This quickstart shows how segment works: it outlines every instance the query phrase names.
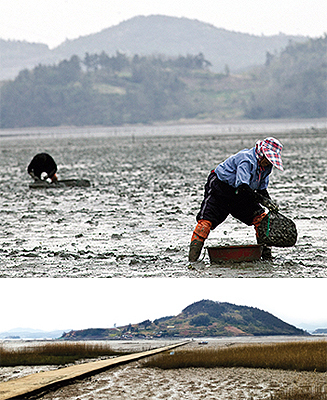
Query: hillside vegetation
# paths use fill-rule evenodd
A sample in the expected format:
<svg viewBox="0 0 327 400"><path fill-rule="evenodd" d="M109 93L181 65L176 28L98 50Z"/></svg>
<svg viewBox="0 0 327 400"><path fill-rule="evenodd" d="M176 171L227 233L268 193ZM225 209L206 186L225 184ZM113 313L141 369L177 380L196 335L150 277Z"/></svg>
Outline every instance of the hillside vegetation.
<svg viewBox="0 0 327 400"><path fill-rule="evenodd" d="M223 303L206 300L202 300L191 305L185 308L179 315L160 318L153 321L147 320L140 323L109 329L88 329L77 331L72 331L63 334L62 339L71 340L135 338L144 338L155 337L159 338L178 337L206 337L229 336L277 335L306 335L306 332L291 325L286 323L269 313L252 307L239 306L228 303Z"/></svg>
<svg viewBox="0 0 327 400"><path fill-rule="evenodd" d="M246 116L250 118L282 118L295 117L304 118L327 117L327 35L323 38L311 40L305 43L288 45L277 58L267 53L266 67L258 72L256 76L265 86L261 89L256 91L247 107Z"/></svg>
<svg viewBox="0 0 327 400"><path fill-rule="evenodd" d="M40 65L32 70L22 70L15 80L4 83L1 88L2 105L1 110L1 128L9 128L39 126L76 125L100 125L147 124L157 122L195 119L200 121L245 118L316 118L327 116L327 50L327 35L323 38L313 39L301 44L289 44L280 55L267 54L266 64L249 72L238 75L231 74L227 66L222 74L211 73L211 62L202 54L173 57L134 55L131 59L121 52L111 57L104 52L91 54L87 53L82 60L76 55L55 65L49 66Z"/></svg>

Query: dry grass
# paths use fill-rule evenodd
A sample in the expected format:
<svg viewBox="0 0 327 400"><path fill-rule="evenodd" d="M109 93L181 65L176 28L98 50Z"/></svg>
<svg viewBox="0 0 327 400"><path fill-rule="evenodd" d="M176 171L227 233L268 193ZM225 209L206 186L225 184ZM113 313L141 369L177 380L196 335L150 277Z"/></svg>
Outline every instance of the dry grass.
<svg viewBox="0 0 327 400"><path fill-rule="evenodd" d="M231 367L264 368L303 371L308 371L327 372L327 341L302 341L300 342L294 342L258 345L242 345L211 349L182 349L166 353L152 357L144 361L143 366L158 367L164 369L171 369L195 367L209 368L218 367Z"/></svg>
<svg viewBox="0 0 327 400"><path fill-rule="evenodd" d="M63 342L61 343L48 343L37 346L25 347L14 349L6 349L2 346L0 346L0 367L8 366L27 365L31 366L36 365L62 365L84 359L114 356L120 355L124 353L114 351L109 345L99 344L77 343L69 343Z"/></svg>

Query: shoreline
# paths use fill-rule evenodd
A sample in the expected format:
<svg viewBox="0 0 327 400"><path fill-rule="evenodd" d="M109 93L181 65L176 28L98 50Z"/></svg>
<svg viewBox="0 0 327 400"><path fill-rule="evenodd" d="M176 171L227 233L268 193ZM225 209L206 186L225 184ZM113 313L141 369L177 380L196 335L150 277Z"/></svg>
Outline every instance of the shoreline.
<svg viewBox="0 0 327 400"><path fill-rule="evenodd" d="M109 344L113 350L122 351L126 350L139 351L144 350L144 348L153 348L165 346L182 341L189 341L188 345L197 345L201 342L208 342L205 347L216 346L228 346L232 344L237 344L241 345L246 344L268 344L301 341L316 341L318 340L327 341L327 335L309 335L303 336L278 335L274 336L248 336L204 337L194 338L190 337L182 338L176 338L130 339L85 340L76 340L46 339L0 339L0 345L7 347L17 348L27 346L35 345L35 346L46 343L66 342L69 343L80 343Z"/></svg>
<svg viewBox="0 0 327 400"><path fill-rule="evenodd" d="M100 125L94 126L65 126L43 127L24 127L18 128L0 129L0 138L47 136L59 135L61 137L72 135L74 136L81 135L101 135L117 137L132 136L142 137L164 135L199 135L198 129L200 126L204 134L251 134L264 132L265 133L290 132L296 130L314 130L327 129L327 118L314 119L298 119L252 120L189 120L169 121L144 125L104 126ZM143 130L147 130L146 134Z"/></svg>

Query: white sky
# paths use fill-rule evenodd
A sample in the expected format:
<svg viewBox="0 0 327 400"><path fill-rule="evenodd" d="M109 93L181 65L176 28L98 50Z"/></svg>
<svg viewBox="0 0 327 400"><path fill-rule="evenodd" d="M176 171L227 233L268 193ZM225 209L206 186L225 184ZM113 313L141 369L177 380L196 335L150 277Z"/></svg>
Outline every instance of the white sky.
<svg viewBox="0 0 327 400"><path fill-rule="evenodd" d="M255 307L271 313L286 322L305 329L312 327L327 327L327 314L326 303L327 279L270 279L264 278L244 279L240 278L232 279L149 278L137 279L28 279L0 279L0 301L1 307L0 332L20 327L47 330L64 329L105 328L112 327L115 323L119 326L131 323L137 323L147 319L153 320L161 317L178 314L187 306L197 301L205 299Z"/></svg>
<svg viewBox="0 0 327 400"><path fill-rule="evenodd" d="M269 35L281 33L314 37L320 37L327 31L326 0L219 0L164 0L144 0L140 1L130 0L111 1L105 0L0 0L0 38L7 40L25 40L29 42L39 42L47 44L52 48L58 45L67 39L71 39L97 32L138 15L150 15L157 14L195 19L209 23L219 28L258 35Z"/></svg>

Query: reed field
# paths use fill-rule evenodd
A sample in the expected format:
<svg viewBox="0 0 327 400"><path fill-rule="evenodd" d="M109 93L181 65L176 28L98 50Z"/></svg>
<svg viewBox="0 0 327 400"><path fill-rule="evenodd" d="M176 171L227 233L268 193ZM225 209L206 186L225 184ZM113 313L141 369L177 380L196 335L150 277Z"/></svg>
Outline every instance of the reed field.
<svg viewBox="0 0 327 400"><path fill-rule="evenodd" d="M0 346L0 365L1 367L30 365L28 366L43 365L62 365L80 360L95 358L117 356L128 353L113 350L110 345L106 344L73 343L61 342L63 343L48 343L37 346L23 347L12 349L4 348L4 346Z"/></svg>
<svg viewBox="0 0 327 400"><path fill-rule="evenodd" d="M182 349L157 355L145 360L143 365L147 367L157 367L163 369L196 368L235 367L280 369L285 370L327 372L327 341L297 342L265 344L252 344L232 346L222 348L200 349Z"/></svg>

